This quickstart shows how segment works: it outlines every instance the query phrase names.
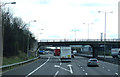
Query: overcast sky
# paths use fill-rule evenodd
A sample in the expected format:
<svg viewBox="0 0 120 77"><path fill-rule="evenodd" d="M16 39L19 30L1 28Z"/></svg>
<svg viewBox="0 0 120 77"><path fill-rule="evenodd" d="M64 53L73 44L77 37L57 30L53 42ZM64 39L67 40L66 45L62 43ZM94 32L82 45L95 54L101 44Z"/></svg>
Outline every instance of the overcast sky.
<svg viewBox="0 0 120 77"><path fill-rule="evenodd" d="M4 2L9 2L14 1L18 3L15 5L6 5L6 7L11 7L12 11L14 12L14 16L16 16L20 17L27 23L32 20L37 20L37 22L31 22L30 25L30 30L36 37L36 38L40 40L41 39L75 39L75 32L71 30L80 30L76 32L76 39L88 39L88 22L89 24L89 39L100 39L101 37L100 33L101 34L102 32L104 36L105 18L105 13L103 12L107 12L106 18L107 22L106 27L106 38L109 39L114 38L118 38L118 1L120 0L4 0ZM98 11L103 11L102 13L98 13ZM114 12L112 13L108 13L112 11ZM85 23L87 24L82 24ZM43 29L45 30L40 30ZM94 24L91 24L92 23Z"/></svg>

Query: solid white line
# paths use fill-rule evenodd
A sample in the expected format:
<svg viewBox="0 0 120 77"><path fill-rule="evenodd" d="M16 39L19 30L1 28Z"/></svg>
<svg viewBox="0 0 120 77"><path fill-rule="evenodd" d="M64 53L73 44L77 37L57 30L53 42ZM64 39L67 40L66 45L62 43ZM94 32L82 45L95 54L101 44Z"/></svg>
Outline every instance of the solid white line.
<svg viewBox="0 0 120 77"><path fill-rule="evenodd" d="M31 72L26 76L24 77L27 77L35 72L43 66L49 61L50 57L49 57L46 62L41 65L37 68Z"/></svg>
<svg viewBox="0 0 120 77"><path fill-rule="evenodd" d="M71 74L72 73L73 74L72 68L73 67L69 66Z"/></svg>
<svg viewBox="0 0 120 77"><path fill-rule="evenodd" d="M57 65L54 65L54 67L57 67L67 71L70 72L70 70L69 70Z"/></svg>
<svg viewBox="0 0 120 77"><path fill-rule="evenodd" d="M61 61L60 58L59 61Z"/></svg>
<svg viewBox="0 0 120 77"><path fill-rule="evenodd" d="M117 75L118 75L118 73L114 73Z"/></svg>
<svg viewBox="0 0 120 77"><path fill-rule="evenodd" d="M62 67L60 67L60 68L69 72L71 71Z"/></svg>
<svg viewBox="0 0 120 77"><path fill-rule="evenodd" d="M62 69L71 73L73 73L72 68L70 65L67 66L71 69L69 70L64 68L58 65L54 65L54 67L57 67Z"/></svg>
<svg viewBox="0 0 120 77"><path fill-rule="evenodd" d="M54 76L55 77L56 77L59 72L60 71L57 71Z"/></svg>
<svg viewBox="0 0 120 77"><path fill-rule="evenodd" d="M86 72L85 75L88 75Z"/></svg>

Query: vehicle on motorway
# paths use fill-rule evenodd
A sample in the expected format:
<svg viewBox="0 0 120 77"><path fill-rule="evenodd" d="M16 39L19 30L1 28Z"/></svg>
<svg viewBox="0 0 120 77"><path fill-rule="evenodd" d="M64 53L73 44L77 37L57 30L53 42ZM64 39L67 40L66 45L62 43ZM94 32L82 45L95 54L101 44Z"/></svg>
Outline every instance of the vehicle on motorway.
<svg viewBox="0 0 120 77"><path fill-rule="evenodd" d="M45 51L43 50L39 50L39 52L37 53L41 54L45 54Z"/></svg>
<svg viewBox="0 0 120 77"><path fill-rule="evenodd" d="M60 49L55 49L54 52L54 56L60 56Z"/></svg>
<svg viewBox="0 0 120 77"><path fill-rule="evenodd" d="M98 60L95 58L90 58L88 61L87 65L88 67L91 66L99 66Z"/></svg>
<svg viewBox="0 0 120 77"><path fill-rule="evenodd" d="M72 56L71 51L71 47L62 47L60 48L61 50L60 57L61 61L71 61L71 54Z"/></svg>
<svg viewBox="0 0 120 77"><path fill-rule="evenodd" d="M45 51L45 54L51 54L53 52L49 51Z"/></svg>
<svg viewBox="0 0 120 77"><path fill-rule="evenodd" d="M74 58L74 54L72 54L71 57Z"/></svg>
<svg viewBox="0 0 120 77"><path fill-rule="evenodd" d="M53 52L51 51L49 51L49 54L53 54Z"/></svg>
<svg viewBox="0 0 120 77"><path fill-rule="evenodd" d="M114 48L112 49L111 50L111 54L113 58L117 58L120 59L120 48Z"/></svg>
<svg viewBox="0 0 120 77"><path fill-rule="evenodd" d="M76 49L75 51L74 49L73 54L76 55L77 53Z"/></svg>

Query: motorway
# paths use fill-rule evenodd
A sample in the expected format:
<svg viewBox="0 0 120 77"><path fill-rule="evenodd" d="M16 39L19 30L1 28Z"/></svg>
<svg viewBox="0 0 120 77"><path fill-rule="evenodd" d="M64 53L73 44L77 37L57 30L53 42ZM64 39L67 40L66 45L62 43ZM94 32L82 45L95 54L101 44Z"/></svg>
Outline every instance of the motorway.
<svg viewBox="0 0 120 77"><path fill-rule="evenodd" d="M2 77L41 77L46 76L51 77L49 76L53 77L66 76L64 77L69 76L74 76L72 77L76 76L80 77L81 76L100 76L98 75L108 76L112 75L113 76L118 76L118 65L116 64L114 64L102 61L99 61L99 67L87 67L87 63L88 59L84 57L78 56L74 56L76 57L71 59L73 60L70 62L61 62L59 58L59 56L53 56L53 54L47 54L45 55L41 55L41 58L33 62L23 65L20 66L5 72L4 72Z"/></svg>

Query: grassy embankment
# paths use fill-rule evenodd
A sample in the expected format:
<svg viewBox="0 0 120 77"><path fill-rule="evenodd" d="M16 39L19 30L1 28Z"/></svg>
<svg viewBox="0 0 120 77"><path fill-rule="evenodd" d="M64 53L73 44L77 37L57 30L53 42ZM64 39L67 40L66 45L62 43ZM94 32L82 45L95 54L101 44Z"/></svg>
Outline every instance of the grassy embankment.
<svg viewBox="0 0 120 77"><path fill-rule="evenodd" d="M5 57L3 57L3 65L6 65L16 63L27 60L27 55L25 54L27 53L21 52L20 51L18 56L14 56L9 58ZM28 58L28 59L35 58L33 56L32 56Z"/></svg>

